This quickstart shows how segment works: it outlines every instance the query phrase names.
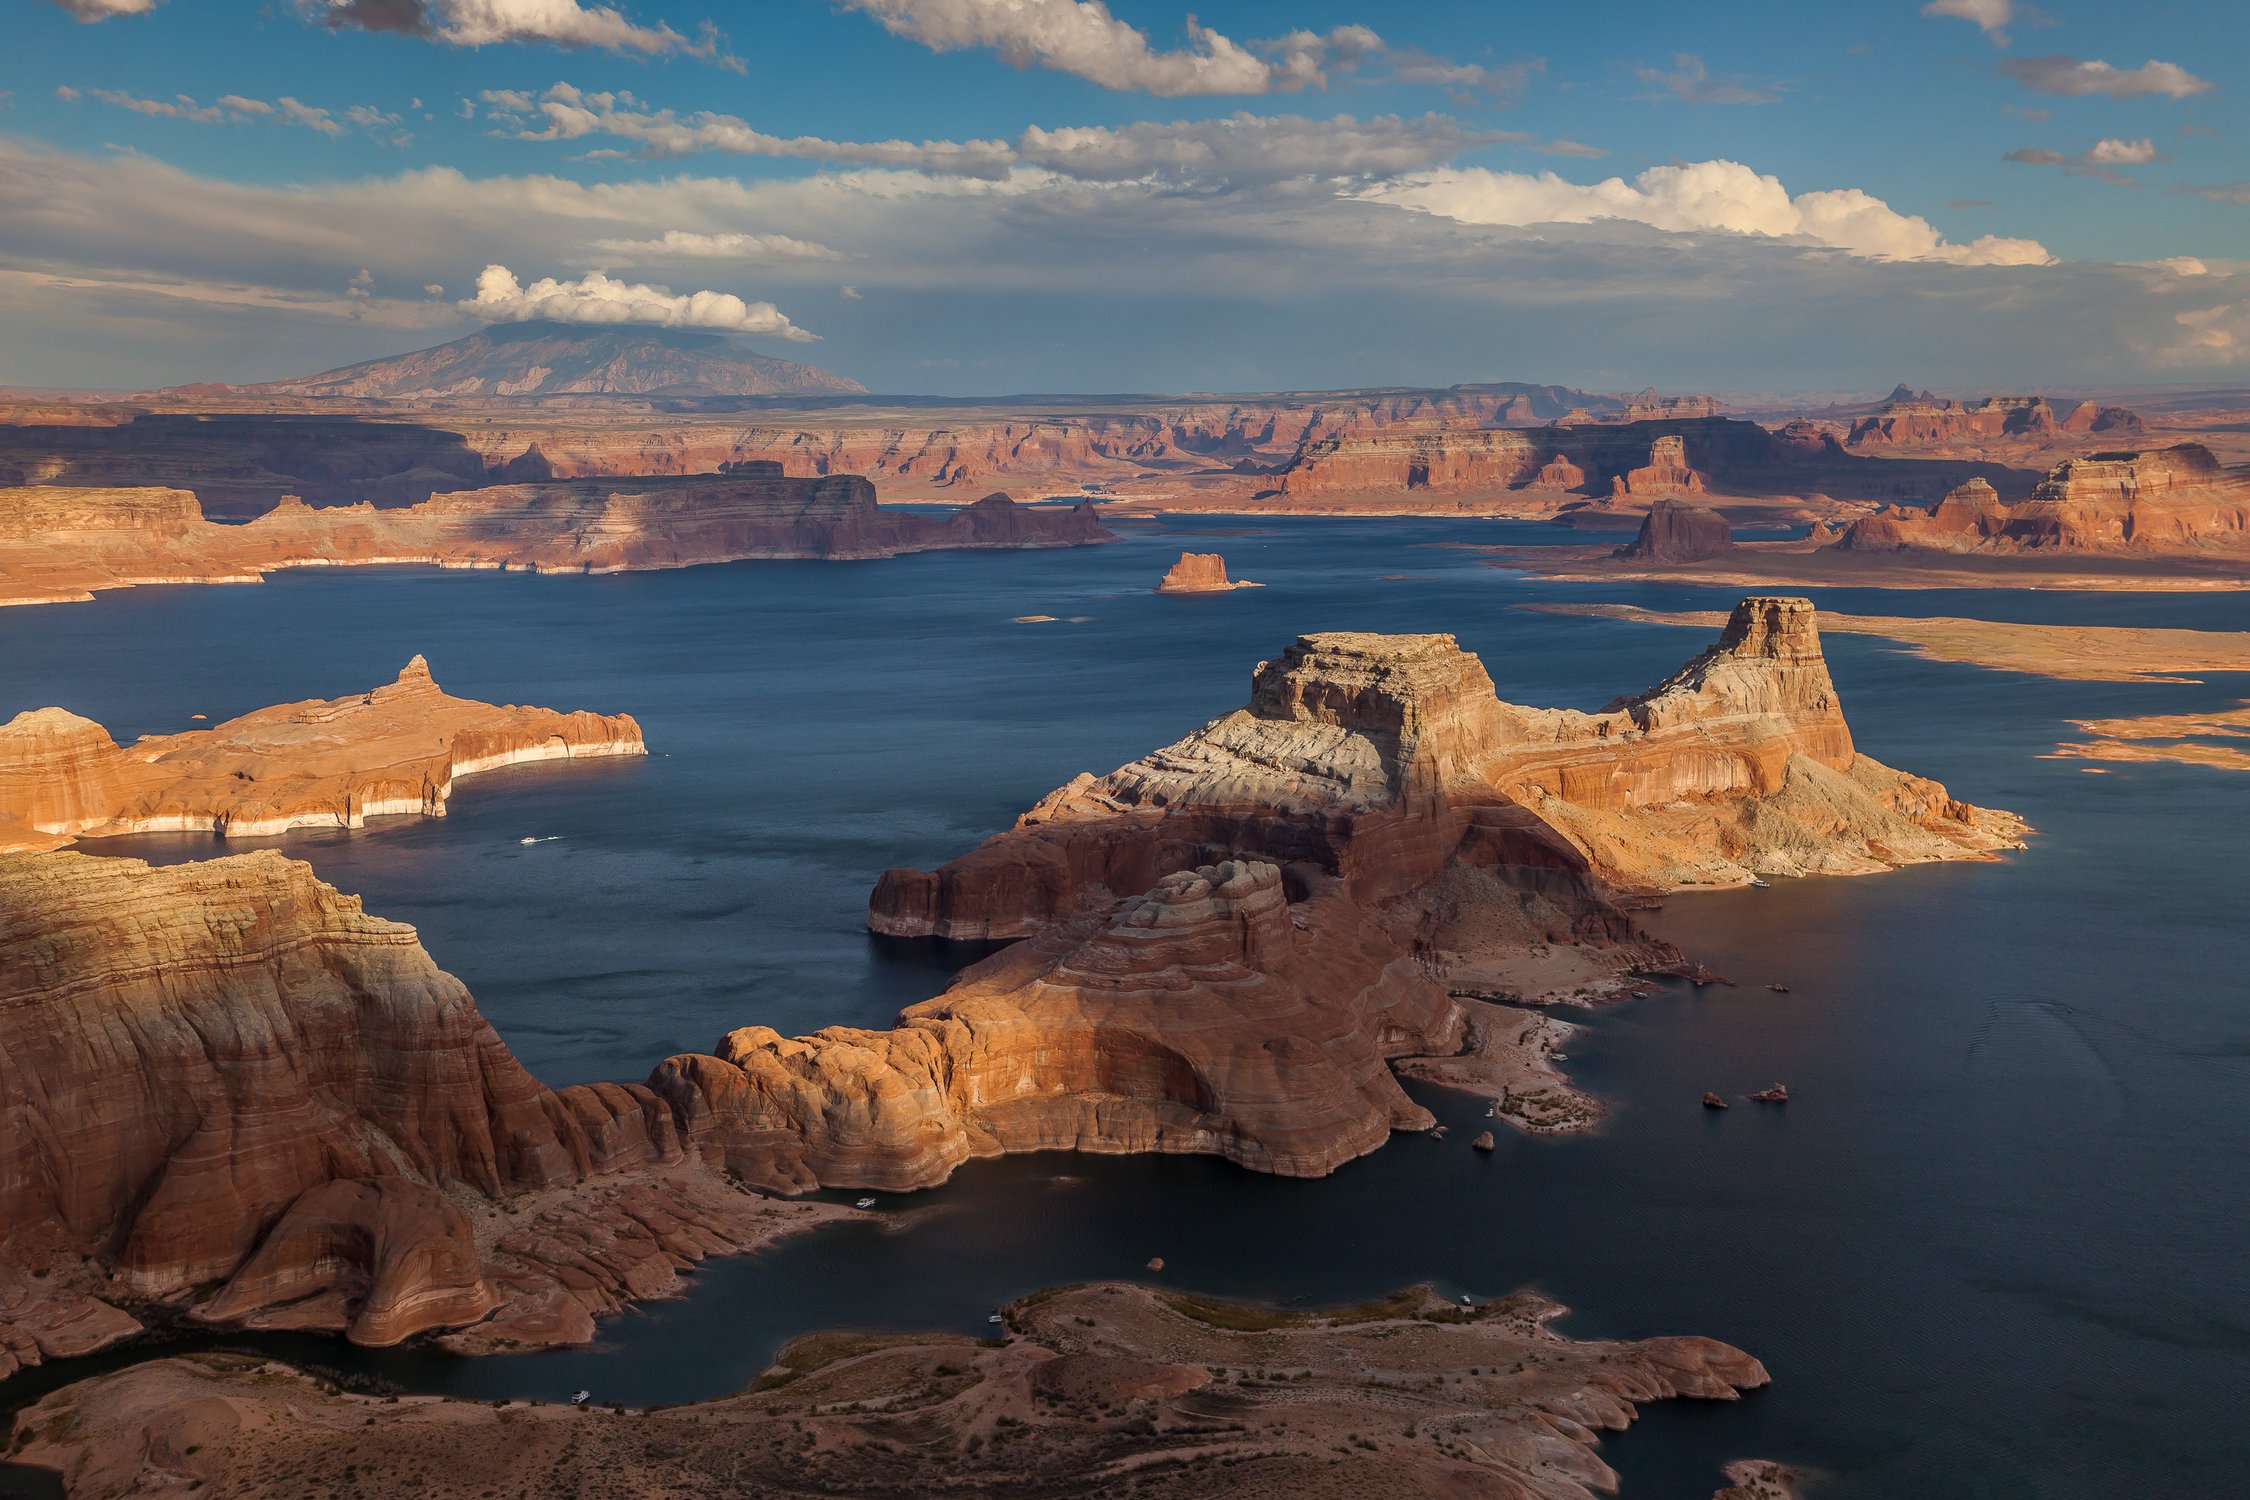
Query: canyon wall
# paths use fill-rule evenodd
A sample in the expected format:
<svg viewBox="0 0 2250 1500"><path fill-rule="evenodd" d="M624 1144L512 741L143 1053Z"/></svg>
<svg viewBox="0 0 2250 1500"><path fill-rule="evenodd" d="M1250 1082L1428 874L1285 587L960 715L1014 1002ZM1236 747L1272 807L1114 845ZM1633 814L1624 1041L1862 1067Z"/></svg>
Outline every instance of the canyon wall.
<svg viewBox="0 0 2250 1500"><path fill-rule="evenodd" d="M530 1077L407 925L372 917L301 864L265 851L170 867L69 853L0 854L0 1373L137 1332L132 1310L157 1305L214 1323L335 1330L366 1344L481 1322L487 1336L525 1344L585 1339L596 1314L662 1290L691 1262L819 1216L738 1192L684 1153L670 1109L648 1088L595 1085L551 1091Z"/></svg>
<svg viewBox="0 0 2250 1500"><path fill-rule="evenodd" d="M1845 553L1917 549L1964 553L2080 552L2238 552L2250 546L2250 479L2223 469L2205 446L2181 444L2161 449L2099 453L2058 463L2021 502L2005 503L1985 481L1972 479L1950 491L1931 509L1893 507L1853 522L1832 545Z"/></svg>

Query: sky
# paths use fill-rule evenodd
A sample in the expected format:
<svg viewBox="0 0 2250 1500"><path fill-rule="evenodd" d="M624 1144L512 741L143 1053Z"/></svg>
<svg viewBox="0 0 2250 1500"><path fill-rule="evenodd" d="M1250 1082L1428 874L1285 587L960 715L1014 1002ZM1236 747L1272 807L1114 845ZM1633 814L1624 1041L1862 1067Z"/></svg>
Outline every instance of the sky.
<svg viewBox="0 0 2250 1500"><path fill-rule="evenodd" d="M174 0L0 0L0 385L108 389L282 378L412 349L523 318L716 329L898 394L1248 391L1513 380L1748 393L2250 384L2250 33L2237 0L1861 0L1574 5L1497 0L1129 0L178 0Z"/></svg>

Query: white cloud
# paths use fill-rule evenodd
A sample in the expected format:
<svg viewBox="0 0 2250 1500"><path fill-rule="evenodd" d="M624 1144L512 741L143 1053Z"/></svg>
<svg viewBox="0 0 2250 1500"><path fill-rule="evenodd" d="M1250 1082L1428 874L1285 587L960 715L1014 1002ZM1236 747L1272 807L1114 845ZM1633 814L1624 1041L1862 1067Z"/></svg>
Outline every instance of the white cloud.
<svg viewBox="0 0 2250 1500"><path fill-rule="evenodd" d="M1281 38L1245 46L1189 18L1184 27L1190 45L1173 51L1152 47L1148 34L1114 16L1102 0L840 0L841 5L870 15L890 31L939 52L988 48L1015 68L1040 67L1072 74L1109 89L1138 91L1162 96L1260 94L1323 86L1331 63L1349 64L1383 49L1381 39L1366 26L1345 25L1323 34L1300 30Z"/></svg>
<svg viewBox="0 0 2250 1500"><path fill-rule="evenodd" d="M223 95L208 105L182 93L166 100L139 97L123 91L97 87L82 91L66 86L57 88L57 95L68 102L87 97L140 114L204 124L262 121L306 128L334 138L349 134L346 121L391 144L402 145L411 140L410 134L398 129L402 117L369 105L353 105L344 110L341 120L329 109L308 105L288 95L271 101L234 94Z"/></svg>
<svg viewBox="0 0 2250 1500"><path fill-rule="evenodd" d="M1633 71L1637 79L1660 90L1662 94L1690 103L1729 105L1758 105L1779 102L1781 91L1778 85L1752 83L1738 75L1712 75L1701 57L1682 52L1674 57L1674 69L1668 72L1649 66L1636 67Z"/></svg>
<svg viewBox="0 0 2250 1500"><path fill-rule="evenodd" d="M504 265L487 265L476 280L476 296L458 303L459 310L491 323L541 320L588 325L634 325L702 329L772 336L795 342L813 342L818 336L798 327L769 302L747 302L738 296L706 290L674 295L665 287L618 281L595 271L572 283L545 277L526 287Z"/></svg>
<svg viewBox="0 0 2250 1500"><path fill-rule="evenodd" d="M2135 139L2103 138L2074 158L2046 148L2021 148L2007 152L2002 160L2026 165L2059 167L2066 175L2090 177L2117 185L2136 188L2143 186L2140 181L2117 170L2121 166L2142 165L2170 160L2154 146L2153 139L2144 137Z"/></svg>
<svg viewBox="0 0 2250 1500"><path fill-rule="evenodd" d="M2150 138L2144 137L2131 140L2108 138L2100 140L2086 152L2085 157L2091 163L2103 165L2140 165L2163 159Z"/></svg>
<svg viewBox="0 0 2250 1500"><path fill-rule="evenodd" d="M1921 8L1921 14L1931 17L1948 17L1969 21L1977 26L1998 45L2007 45L2006 29L2015 18L2014 0L1932 0Z"/></svg>
<svg viewBox="0 0 2250 1500"><path fill-rule="evenodd" d="M651 25L636 25L616 9L569 0L297 0L301 9L327 26L413 34L464 48L511 43L546 43L573 48L592 48L623 54L695 56L739 68L739 61L726 53L716 31L707 22L694 42L661 21Z"/></svg>
<svg viewBox="0 0 2250 1500"><path fill-rule="evenodd" d="M2123 99L2157 95L2178 99L2210 90L2214 85L2175 64L2152 60L2136 68L2119 68L2101 60L2083 60L2059 54L2001 61L1999 71L2033 92L2065 96L2104 96Z"/></svg>
<svg viewBox="0 0 2250 1500"><path fill-rule="evenodd" d="M1857 189L1814 191L1792 196L1778 179L1729 160L1649 168L1629 183L1615 176L1590 185L1568 182L1552 172L1533 175L1473 168L1428 171L1368 190L1364 197L1473 224L1525 226L1546 223L1584 224L1621 219L1669 232L1723 231L1762 237L1798 239L1870 259L1932 261L1955 265L2040 265L2053 259L2037 242L1984 236L1966 245L1948 244L1924 218L1899 213L1883 201Z"/></svg>
<svg viewBox="0 0 2250 1500"><path fill-rule="evenodd" d="M560 82L536 97L512 89L486 92L487 113L518 139L567 141L603 136L634 142L643 156L674 157L705 152L897 168L998 180L1027 167L1084 181L1127 181L1145 178L1215 184L1275 181L1288 178L1381 176L1440 164L1473 147L1500 143L1563 156L1601 156L1600 149L1569 141L1543 142L1524 132L1475 129L1445 115L1311 118L1305 116L1237 114L1215 119L1090 127L1028 128L1015 140L848 141L770 135L735 116L648 108L628 92L588 92Z"/></svg>
<svg viewBox="0 0 2250 1500"><path fill-rule="evenodd" d="M161 0L53 0L82 23L92 23L116 17L144 14L153 9Z"/></svg>
<svg viewBox="0 0 2250 1500"><path fill-rule="evenodd" d="M835 261L844 257L829 246L784 235L736 232L714 234L672 230L658 237L645 239L605 239L595 241L593 248L599 254L621 258L785 259Z"/></svg>

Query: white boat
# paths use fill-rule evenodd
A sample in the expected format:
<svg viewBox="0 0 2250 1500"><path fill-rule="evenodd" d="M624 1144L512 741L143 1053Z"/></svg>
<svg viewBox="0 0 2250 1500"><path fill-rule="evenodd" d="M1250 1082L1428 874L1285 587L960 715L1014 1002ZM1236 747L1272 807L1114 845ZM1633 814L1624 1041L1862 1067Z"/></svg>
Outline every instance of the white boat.
<svg viewBox="0 0 2250 1500"><path fill-rule="evenodd" d="M1000 1324L1004 1322L1003 1315L997 1312L988 1316L987 1322L990 1324Z"/></svg>
<svg viewBox="0 0 2250 1500"><path fill-rule="evenodd" d="M877 1200L873 1195L856 1199L855 1207L862 1210L870 1209L875 1206Z"/></svg>
<svg viewBox="0 0 2250 1500"><path fill-rule="evenodd" d="M570 1404L574 1406L582 1406L590 1400L590 1391L581 1389L570 1398Z"/></svg>
<svg viewBox="0 0 2250 1500"><path fill-rule="evenodd" d="M1769 882L1761 878L1754 878L1749 883L1752 888L1763 889L1770 889Z"/></svg>
<svg viewBox="0 0 2250 1500"><path fill-rule="evenodd" d="M1465 1306L1473 1305L1471 1297L1465 1294L1460 1297L1461 1303Z"/></svg>

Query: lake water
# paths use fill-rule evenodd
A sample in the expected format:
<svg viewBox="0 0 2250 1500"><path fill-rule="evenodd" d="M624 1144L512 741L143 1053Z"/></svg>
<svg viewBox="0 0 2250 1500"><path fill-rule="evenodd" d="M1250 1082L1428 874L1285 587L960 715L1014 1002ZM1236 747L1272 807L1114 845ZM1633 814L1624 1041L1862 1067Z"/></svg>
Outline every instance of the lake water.
<svg viewBox="0 0 2250 1500"><path fill-rule="evenodd" d="M1589 1014L1568 1068L1613 1109L1595 1133L1470 1151L1482 1106L1433 1090L1417 1094L1455 1128L1447 1142L1407 1136L1320 1182L1272 1180L1208 1160L1039 1155L971 1165L940 1190L883 1200L902 1228L848 1227L699 1271L690 1296L606 1323L598 1349L471 1361L302 1339L262 1346L444 1392L676 1403L737 1390L796 1332L834 1326L982 1328L990 1307L1046 1283L1132 1275L1161 1254L1169 1285L1295 1302L1358 1298L1421 1279L1482 1298L1529 1285L1575 1308L1563 1331L1590 1336L1708 1333L1759 1355L1776 1383L1739 1404L1661 1403L1604 1448L1630 1499L1709 1495L1725 1458L1771 1456L1825 1470L1824 1497L2235 1497L2250 1487L2250 992L2250 777L2184 767L2111 767L2042 758L2076 717L2221 707L2250 693L2243 679L2180 685L2062 683L1919 660L1868 637L1831 637L1827 649L1862 749L2036 824L2031 850L2006 860L1673 899L1649 923L1743 987L1655 986L1650 999ZM1590 708L1654 682L1707 641L1702 632L1513 611L1529 599L1612 599L1659 608L1725 608L1738 591L1531 582L1448 543L1584 541L1543 527L1475 522L1289 520L1138 525L1120 545L1069 552L935 554L864 564L756 563L589 579L395 570L281 574L263 586L125 590L88 605L0 611L0 713L57 702L129 736L375 684L420 650L447 689L473 697L637 714L653 751L647 762L515 769L462 783L447 817L269 840L380 912L412 922L527 1064L549 1083L628 1078L739 1025L877 1024L941 988L961 954L865 934L864 897L884 866L942 862L1079 770L1105 771L1243 702L1252 666L1309 629L1448 630L1481 655L1504 697ZM2217 596L1826 592L1826 607L2093 623L2250 629L2250 600ZM1147 592L1180 549L1217 550L1264 589L1178 600ZM211 838L167 835L92 846L164 861L218 853ZM1778 1078L1793 1091L1788 1109L1700 1110L1704 1089L1736 1094Z"/></svg>

